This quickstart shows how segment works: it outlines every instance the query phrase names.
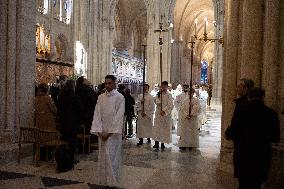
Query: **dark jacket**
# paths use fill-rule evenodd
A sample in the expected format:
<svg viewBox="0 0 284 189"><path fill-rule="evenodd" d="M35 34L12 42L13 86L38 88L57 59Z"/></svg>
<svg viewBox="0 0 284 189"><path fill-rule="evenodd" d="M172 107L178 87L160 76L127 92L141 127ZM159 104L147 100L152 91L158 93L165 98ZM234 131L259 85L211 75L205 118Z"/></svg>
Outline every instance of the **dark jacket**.
<svg viewBox="0 0 284 189"><path fill-rule="evenodd" d="M236 105L235 106L235 107L232 118L231 123L231 124L227 129L225 132L226 138L229 139L233 140L233 136L231 136L231 132L232 133L230 130L232 129L232 125L234 125L234 122L235 124L237 118L238 118L243 106L247 105L248 101L248 100L247 96L242 96L240 97L235 99L234 101Z"/></svg>
<svg viewBox="0 0 284 189"><path fill-rule="evenodd" d="M60 93L60 88L58 86L52 85L50 88L50 93L52 100L53 98L54 103L58 109L58 97Z"/></svg>
<svg viewBox="0 0 284 189"><path fill-rule="evenodd" d="M78 131L80 124L80 120L81 110L79 98L73 93L69 94L60 94L58 98L58 114L60 122L60 130L63 135L65 135L74 136Z"/></svg>
<svg viewBox="0 0 284 189"><path fill-rule="evenodd" d="M275 142L279 142L280 138L280 129L278 115L276 112L264 105L263 101L254 100L240 105L230 126L226 131L226 136L232 139L234 143L234 171L235 177L240 178L247 178L256 179L260 181L266 181L271 157L271 143Z"/></svg>
<svg viewBox="0 0 284 189"><path fill-rule="evenodd" d="M80 122L88 127L91 126L94 112L97 101L97 94L92 89L85 85L83 85L77 88L76 89L76 94L79 98L82 110L81 115Z"/></svg>
<svg viewBox="0 0 284 189"><path fill-rule="evenodd" d="M125 114L128 116L133 117L134 115L134 111L135 99L129 94L125 94Z"/></svg>

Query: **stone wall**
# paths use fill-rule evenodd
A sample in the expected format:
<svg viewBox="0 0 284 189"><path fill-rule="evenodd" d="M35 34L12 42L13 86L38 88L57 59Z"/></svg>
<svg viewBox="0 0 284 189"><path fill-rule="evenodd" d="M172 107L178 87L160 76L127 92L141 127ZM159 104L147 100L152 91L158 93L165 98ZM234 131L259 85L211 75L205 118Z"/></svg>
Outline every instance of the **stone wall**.
<svg viewBox="0 0 284 189"><path fill-rule="evenodd" d="M222 107L223 111L222 118L222 135L221 164L222 168L226 170L226 165L230 166L232 162L231 156L232 150L232 143L224 140L224 132L230 123L234 107L233 99L236 98L236 87L240 78L249 78L254 80L256 85L265 89L266 91L265 103L279 113L284 110L284 48L284 21L284 0L269 0L265 1L253 0L240 1L228 0L225 7L225 48L224 57ZM281 142L274 147L278 150L282 150L284 146L284 122L283 115L279 114L281 122Z"/></svg>
<svg viewBox="0 0 284 189"><path fill-rule="evenodd" d="M34 65L36 57L35 56L35 42L36 8L35 1L30 0L28 1L0 1L0 40L1 44L0 53L0 98L1 102L0 111L0 136L1 140L6 142L15 141L16 139L18 128L21 126L25 127L33 125L34 97L34 86L35 82Z"/></svg>
<svg viewBox="0 0 284 189"><path fill-rule="evenodd" d="M50 55L46 56L41 54L37 54L37 58L46 63L39 63L38 60L35 64L35 79L38 84L43 82L48 83L53 83L56 81L56 77L63 74L69 76L73 76L74 52L74 35L73 31L74 25L73 16L73 12L69 12L71 13L70 23L69 21L68 24L64 18L66 17L64 8L64 4L67 0L63 0L61 5L62 7L62 21L59 17L60 5L58 0L54 7L53 1L49 1L48 9L44 15L41 11L36 11L36 24L42 26L47 35L49 35L50 39ZM38 2L36 10L39 10L42 5ZM64 64L69 65L64 67ZM52 61L52 64L48 63ZM40 2L43 3L43 1Z"/></svg>

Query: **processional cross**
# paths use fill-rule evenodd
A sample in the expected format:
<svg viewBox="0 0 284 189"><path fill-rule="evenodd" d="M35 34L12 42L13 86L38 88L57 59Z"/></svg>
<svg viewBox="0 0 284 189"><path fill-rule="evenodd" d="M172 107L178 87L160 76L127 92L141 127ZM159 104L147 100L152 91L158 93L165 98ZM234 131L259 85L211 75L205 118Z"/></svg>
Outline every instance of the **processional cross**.
<svg viewBox="0 0 284 189"><path fill-rule="evenodd" d="M145 93L144 95L145 91L144 87L145 83L145 75L146 69L145 71L146 65L146 46L147 46L145 42L143 45L142 43L143 49L143 78L142 87L143 91L142 96L142 103L143 101L142 106L142 113L144 113L145 105L144 106L145 102L144 104L145 100Z"/></svg>
<svg viewBox="0 0 284 189"><path fill-rule="evenodd" d="M189 103L189 113L188 117L190 118L191 113L192 109L192 99L193 93L192 95L193 91L193 80L192 82L193 78L192 74L193 72L193 61L194 47L195 41L193 40L187 43L191 44L191 55L190 70L190 83L189 96L190 94L189 98L190 102Z"/></svg>
<svg viewBox="0 0 284 189"><path fill-rule="evenodd" d="M161 84L163 80L162 79L162 67L163 69L162 64L162 52L163 38L163 34L164 32L168 32L168 29L164 29L163 27L163 23L160 22L159 24L159 28L158 30L154 30L155 33L159 32L157 33L159 33L159 37L160 53L160 78L161 82L160 82ZM160 95L161 99L160 97L161 103L161 113L162 111L162 92L160 89ZM161 18L162 20L162 15Z"/></svg>

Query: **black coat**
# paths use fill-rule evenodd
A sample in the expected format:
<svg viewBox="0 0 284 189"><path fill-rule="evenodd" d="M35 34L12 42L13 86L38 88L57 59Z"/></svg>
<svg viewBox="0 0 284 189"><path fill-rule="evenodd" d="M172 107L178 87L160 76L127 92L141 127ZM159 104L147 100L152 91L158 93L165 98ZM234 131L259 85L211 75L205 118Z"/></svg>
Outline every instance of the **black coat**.
<svg viewBox="0 0 284 189"><path fill-rule="evenodd" d="M80 122L88 127L90 127L92 123L93 117L94 112L98 97L94 90L85 85L82 85L76 89L76 94L79 98L82 110L81 115Z"/></svg>
<svg viewBox="0 0 284 189"><path fill-rule="evenodd" d="M74 136L78 131L80 125L80 121L81 109L79 98L74 94L70 93L72 94L68 94L62 95L64 94L59 95L58 100L58 114L60 122L60 128L59 128L62 134L65 135Z"/></svg>
<svg viewBox="0 0 284 189"><path fill-rule="evenodd" d="M232 121L230 127L226 131L226 137L233 140L234 144L234 155L233 159L234 163L234 171L235 177L240 178L249 178L256 179L260 181L266 181L271 157L271 143L275 142L279 142L280 138L280 129L278 115L276 112L264 105L263 101L255 100L245 103L239 104L240 106L236 107Z"/></svg>

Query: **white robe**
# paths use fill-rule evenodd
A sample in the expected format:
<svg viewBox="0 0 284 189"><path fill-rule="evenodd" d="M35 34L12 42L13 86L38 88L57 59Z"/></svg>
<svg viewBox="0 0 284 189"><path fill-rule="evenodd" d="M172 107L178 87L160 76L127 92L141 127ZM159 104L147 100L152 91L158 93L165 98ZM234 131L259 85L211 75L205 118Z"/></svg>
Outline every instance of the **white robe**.
<svg viewBox="0 0 284 189"><path fill-rule="evenodd" d="M137 138L152 138L153 119L153 115L155 110L154 98L149 94L145 94L144 97L144 111L146 115L145 117L142 117L142 113L143 106L141 102L143 97L142 93L141 95L138 96L137 105L138 114L137 127Z"/></svg>
<svg viewBox="0 0 284 189"><path fill-rule="evenodd" d="M203 125L206 121L207 122L206 110L208 95L207 91L203 90L200 90L200 97L201 111L200 116L201 122Z"/></svg>
<svg viewBox="0 0 284 189"><path fill-rule="evenodd" d="M181 122L179 117L181 116L179 116L180 112L180 109L182 104L186 98L187 97L189 96L189 93L183 92L182 93L178 95L174 101L174 105L178 113L177 129L177 135L180 136L180 122Z"/></svg>
<svg viewBox="0 0 284 189"><path fill-rule="evenodd" d="M122 94L121 94L115 90L110 91L100 95L98 99L94 114L91 130L90 132L93 134L97 134L102 132L111 133L113 134L106 141L102 141L99 137L99 145L98 168L98 180L99 184L107 186L119 186L120 174L121 152L122 140L122 136L123 120L125 109L125 100Z"/></svg>
<svg viewBox="0 0 284 189"><path fill-rule="evenodd" d="M177 124L178 114L178 113L175 107L174 106L171 113L172 117L172 124L174 125L171 125L175 128ZM174 103L174 99L175 101L177 94L176 96L175 90L172 89L170 92L168 89L168 92L172 95L172 99Z"/></svg>
<svg viewBox="0 0 284 189"><path fill-rule="evenodd" d="M179 147L199 147L199 143L198 116L200 109L200 103L198 98L193 97L191 102L192 106L191 113L191 117L189 120L187 117L189 113L189 105L190 101L189 98L189 94L181 106L180 111L179 117L180 119L180 137L179 144L178 142Z"/></svg>
<svg viewBox="0 0 284 189"><path fill-rule="evenodd" d="M159 91L157 91L153 89L150 93L150 95L152 95L153 97L157 97L156 96Z"/></svg>
<svg viewBox="0 0 284 189"><path fill-rule="evenodd" d="M171 133L172 127L172 123L171 114L173 107L173 102L172 97L170 93L167 92L162 94L162 109L165 113L164 117L160 115L161 111L161 100L159 99L157 95L154 100L156 105L156 109L154 121L153 134L153 138L156 142L157 141L164 143L171 143L172 139L172 135Z"/></svg>

